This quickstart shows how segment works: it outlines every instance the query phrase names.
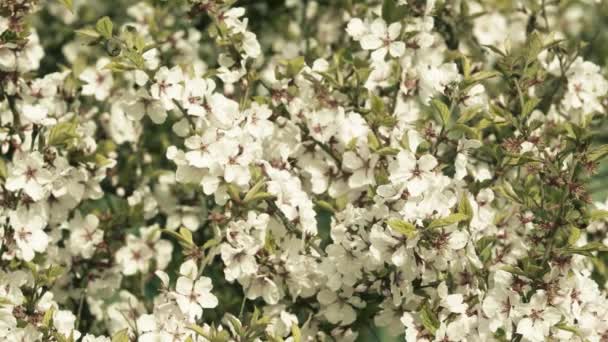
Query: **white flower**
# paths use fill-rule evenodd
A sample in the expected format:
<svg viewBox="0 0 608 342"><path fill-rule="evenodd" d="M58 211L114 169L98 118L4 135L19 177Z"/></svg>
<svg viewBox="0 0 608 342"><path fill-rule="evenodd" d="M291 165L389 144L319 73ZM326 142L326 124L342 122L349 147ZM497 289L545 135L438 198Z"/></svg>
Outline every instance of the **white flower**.
<svg viewBox="0 0 608 342"><path fill-rule="evenodd" d="M78 211L74 217L70 222L70 231L71 229L69 244L71 255L79 255L86 259L91 258L97 247L103 240L103 231L97 229L99 224L99 220L96 215L89 214L83 219L80 213Z"/></svg>
<svg viewBox="0 0 608 342"><path fill-rule="evenodd" d="M68 337L73 336L74 340L78 340L81 334L80 332L75 329L76 316L72 312L65 310L56 310L53 315L53 325L57 330L61 334Z"/></svg>
<svg viewBox="0 0 608 342"><path fill-rule="evenodd" d="M146 113L154 123L159 124L163 123L166 119L167 115L166 111L161 102L151 97L144 88L140 88L135 94L126 98L124 105L124 111L128 117L134 120L141 120Z"/></svg>
<svg viewBox="0 0 608 342"><path fill-rule="evenodd" d="M150 91L152 98L160 101L166 110L172 110L174 106L173 100L177 100L181 97L183 88L181 84L183 80L183 74L181 68L177 66L170 69L164 66L157 71L154 81L150 89Z"/></svg>
<svg viewBox="0 0 608 342"><path fill-rule="evenodd" d="M209 101L209 105L211 110L209 118L212 123L218 128L227 129L231 128L235 123L241 116L239 109L239 104L235 101L227 98L221 94L215 93L210 97Z"/></svg>
<svg viewBox="0 0 608 342"><path fill-rule="evenodd" d="M48 235L42 230L46 227L46 223L41 215L33 215L29 213L24 209L10 212L10 223L14 231L14 235L13 237L21 254L21 258L25 261L31 261L34 257L36 252L41 253L46 250L49 240Z"/></svg>
<svg viewBox="0 0 608 342"><path fill-rule="evenodd" d="M358 149L357 153L353 151L348 151L344 153L342 163L343 168L352 173L348 180L348 185L353 189L361 188L362 187L375 184L375 177L374 172L378 159L378 155L370 152L366 145L363 145L363 147Z"/></svg>
<svg viewBox="0 0 608 342"><path fill-rule="evenodd" d="M326 289L319 292L317 298L324 308L322 310L328 321L334 324L348 325L356 320L356 313L353 307L340 298L332 291Z"/></svg>
<svg viewBox="0 0 608 342"><path fill-rule="evenodd" d="M393 162L389 166L390 177L388 178L393 182L406 184L409 194L415 197L421 194L428 189L431 180L434 174L433 170L438 164L437 160L432 155L428 154L423 155L417 160L414 154L408 151L401 151Z"/></svg>
<svg viewBox="0 0 608 342"><path fill-rule="evenodd" d="M183 264L180 270L181 275L178 279L176 285L176 290L174 294L176 300L182 313L187 316L190 321L194 321L202 316L202 308L213 308L217 306L218 302L217 298L211 293L212 285L211 279L206 277L200 277L195 282L196 272L196 265L193 270L191 265Z"/></svg>
<svg viewBox="0 0 608 342"><path fill-rule="evenodd" d="M361 19L357 18L352 18L349 22L346 29L347 32L354 40L358 41L368 32L367 28Z"/></svg>
<svg viewBox="0 0 608 342"><path fill-rule="evenodd" d="M464 298L462 294L456 293L458 294L448 294L448 289L444 281L438 287L438 294L441 299L440 305L448 309L452 313L457 313L462 314L466 313L468 305L463 302Z"/></svg>
<svg viewBox="0 0 608 342"><path fill-rule="evenodd" d="M48 189L47 185L51 183L52 179L52 174L48 170L44 168L44 163L42 155L37 150L30 153L22 153L18 154L9 170L9 174L5 185L7 190L12 191L23 190L33 201L38 201L44 198L48 193Z"/></svg>
<svg viewBox="0 0 608 342"><path fill-rule="evenodd" d="M521 305L518 309L524 316L517 324L517 333L523 335L524 338L530 341L537 342L545 341L550 332L551 327L560 322L562 315L559 310L547 304L547 297L545 291L539 290L533 295L528 304Z"/></svg>
<svg viewBox="0 0 608 342"><path fill-rule="evenodd" d="M182 96L182 105L189 115L203 117L207 115L209 105L206 103L216 87L215 82L209 79L196 78L192 79L188 79L185 81L184 90Z"/></svg>
<svg viewBox="0 0 608 342"><path fill-rule="evenodd" d="M383 19L377 19L371 24L369 33L363 35L360 39L361 47L366 50L373 50L372 55L372 60L383 60L388 52L394 58L401 57L405 51L405 43L397 40L401 32L401 24L397 22L391 24L387 27ZM352 28L357 34L359 30L356 26Z"/></svg>
<svg viewBox="0 0 608 342"><path fill-rule="evenodd" d="M80 75L79 79L86 83L82 87L82 94L94 96L99 101L105 100L110 95L110 91L113 84L113 78L111 70L104 67L111 62L107 59L103 58L98 60L95 68L91 67L86 68Z"/></svg>

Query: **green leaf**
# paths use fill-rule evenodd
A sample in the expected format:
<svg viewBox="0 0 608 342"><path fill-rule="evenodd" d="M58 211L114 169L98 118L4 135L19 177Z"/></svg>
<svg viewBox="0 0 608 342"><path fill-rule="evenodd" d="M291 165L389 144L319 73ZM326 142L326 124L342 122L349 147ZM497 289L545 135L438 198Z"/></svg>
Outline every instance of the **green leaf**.
<svg viewBox="0 0 608 342"><path fill-rule="evenodd" d="M500 49L495 46L491 45L483 45L483 44L480 46L487 48L503 57L507 56L506 55L505 53L500 50Z"/></svg>
<svg viewBox="0 0 608 342"><path fill-rule="evenodd" d="M527 62L529 63L535 60L540 53L544 50L545 46L539 33L535 31L529 35L527 43L527 50L526 48L527 56Z"/></svg>
<svg viewBox="0 0 608 342"><path fill-rule="evenodd" d="M397 0L384 0L382 7L382 17L388 24L395 22L400 21L406 17L408 13L408 8L403 5L399 5Z"/></svg>
<svg viewBox="0 0 608 342"><path fill-rule="evenodd" d="M385 105L381 98L378 96L372 93L371 98L371 109L373 113L380 114L384 114L385 112Z"/></svg>
<svg viewBox="0 0 608 342"><path fill-rule="evenodd" d="M112 337L111 342L130 342L128 331L128 328L125 328L115 333Z"/></svg>
<svg viewBox="0 0 608 342"><path fill-rule="evenodd" d="M590 213L589 217L591 221L596 221L603 220L608 218L608 211L604 210L592 210Z"/></svg>
<svg viewBox="0 0 608 342"><path fill-rule="evenodd" d="M480 139L480 132L473 127L463 124L458 123L452 127L453 130L462 132L465 136L471 139Z"/></svg>
<svg viewBox="0 0 608 342"><path fill-rule="evenodd" d="M243 199L243 200L245 203L250 202L255 195L265 186L265 179L264 181L263 179L259 181L248 191Z"/></svg>
<svg viewBox="0 0 608 342"><path fill-rule="evenodd" d="M467 195L463 194L460 199L458 203L458 213L460 213L466 216L468 221L472 220L473 214L473 210L470 202Z"/></svg>
<svg viewBox="0 0 608 342"><path fill-rule="evenodd" d="M66 146L70 144L73 140L78 138L78 135L76 131L78 125L75 118L69 121L60 123L52 127L49 134L48 140L48 144L54 146Z"/></svg>
<svg viewBox="0 0 608 342"><path fill-rule="evenodd" d="M481 71L472 75L467 81L473 83L477 83L487 79L495 77L500 75L500 73L496 71Z"/></svg>
<svg viewBox="0 0 608 342"><path fill-rule="evenodd" d="M427 305L425 303L419 313L423 326L430 332L431 332L434 336L436 332L440 325L439 321L436 315L431 311Z"/></svg>
<svg viewBox="0 0 608 342"><path fill-rule="evenodd" d="M60 0L61 4L62 2L66 8L72 13L73 13L73 1L71 0Z"/></svg>
<svg viewBox="0 0 608 342"><path fill-rule="evenodd" d="M53 308L52 306L50 309L45 312L42 322L42 325L47 328L51 328L52 320L55 310L54 306Z"/></svg>
<svg viewBox="0 0 608 342"><path fill-rule="evenodd" d="M336 211L332 204L326 201L322 200L318 200L314 203L322 209L331 213L335 213Z"/></svg>
<svg viewBox="0 0 608 342"><path fill-rule="evenodd" d="M457 119L457 123L460 124L465 124L470 121L474 119L476 117L481 113L481 108L483 108L479 105L475 106L472 106L461 112L459 118Z"/></svg>
<svg viewBox="0 0 608 342"><path fill-rule="evenodd" d="M282 64L285 66L286 70L286 76L289 78L293 78L297 75L298 75L305 65L305 60L303 56L298 56L298 57L288 60L284 61Z"/></svg>
<svg viewBox="0 0 608 342"><path fill-rule="evenodd" d="M368 145L371 150L374 151L378 150L380 147L380 143L379 141L373 132L370 131L368 135Z"/></svg>
<svg viewBox="0 0 608 342"><path fill-rule="evenodd" d="M446 217L438 219L432 221L427 228L432 229L447 226L453 224L459 223L459 222L467 220L468 218L465 214L459 213L455 213Z"/></svg>
<svg viewBox="0 0 608 342"><path fill-rule="evenodd" d="M112 37L113 25L112 21L109 17L105 16L97 21L96 25L96 29L98 33L102 36L107 39L109 39Z"/></svg>
<svg viewBox="0 0 608 342"><path fill-rule="evenodd" d="M5 179L8 175L8 173L6 163L4 159L0 157L0 178Z"/></svg>
<svg viewBox="0 0 608 342"><path fill-rule="evenodd" d="M568 239L568 245L572 246L573 245L577 242L580 237L581 233L580 229L579 229L576 227L572 226L571 228L570 226L570 233Z"/></svg>
<svg viewBox="0 0 608 342"><path fill-rule="evenodd" d="M184 227L183 227L179 229L179 233L183 240L193 245L194 244L192 234L190 230Z"/></svg>
<svg viewBox="0 0 608 342"><path fill-rule="evenodd" d="M254 195L250 197L249 201L246 203L251 203L268 200L272 200L276 199L276 196L273 194L266 192L259 192Z"/></svg>
<svg viewBox="0 0 608 342"><path fill-rule="evenodd" d="M398 219L391 219L387 221L387 223L391 229L406 236L408 239L412 239L417 234L417 230L415 226L405 221Z"/></svg>
<svg viewBox="0 0 608 342"><path fill-rule="evenodd" d="M608 156L608 144L595 148L588 152L587 157L588 161L597 161L607 156Z"/></svg>
<svg viewBox="0 0 608 342"><path fill-rule="evenodd" d="M532 98L525 102L523 109L522 107L522 114L521 112L522 117L526 117L530 114L532 113L532 112L540 102L541 100L538 98Z"/></svg>
<svg viewBox="0 0 608 342"><path fill-rule="evenodd" d="M191 249L194 245L192 241L190 241L180 233L178 233L172 230L166 229L161 229L160 231L169 235L170 235L178 240L178 242L183 248L187 249ZM184 229L186 228L181 228Z"/></svg>
<svg viewBox="0 0 608 342"><path fill-rule="evenodd" d="M301 332L299 328L296 324L292 324L291 330L293 339L294 342L301 342L302 336L301 337Z"/></svg>
<svg viewBox="0 0 608 342"><path fill-rule="evenodd" d="M444 126L446 126L449 122L451 115L451 113L447 105L442 102L442 101L438 99L434 99L431 101L431 105L440 116L441 119Z"/></svg>
<svg viewBox="0 0 608 342"><path fill-rule="evenodd" d="M8 305L12 306L15 304L12 301L5 297L0 297L0 307L3 306Z"/></svg>
<svg viewBox="0 0 608 342"><path fill-rule="evenodd" d="M591 252L596 252L600 251L603 252L607 252L608 250L608 246L605 246L603 243L595 241L597 242L592 242L585 245L581 247L569 248L564 249L563 252L565 254L578 254L588 256L593 256Z"/></svg>
<svg viewBox="0 0 608 342"><path fill-rule="evenodd" d="M187 328L193 331L197 334L207 339L211 340L211 337L205 332L203 328L195 324L191 324L193 325L189 325Z"/></svg>
<svg viewBox="0 0 608 342"><path fill-rule="evenodd" d="M517 275L523 276L525 277L529 277L527 273L522 270L518 267L509 265L506 265L502 267L501 266L501 270Z"/></svg>
<svg viewBox="0 0 608 342"><path fill-rule="evenodd" d="M101 35L95 30L91 28L85 28L83 29L79 29L74 31L75 33L83 36L89 38L96 39L101 37Z"/></svg>
<svg viewBox="0 0 608 342"><path fill-rule="evenodd" d="M496 237L492 236L485 236L478 240L475 244L476 249L478 253L480 259L484 264L490 259L492 255L493 247L496 241Z"/></svg>
<svg viewBox="0 0 608 342"><path fill-rule="evenodd" d="M392 155L396 155L398 154L400 150L396 148L390 147L382 147L376 151L376 153L382 156Z"/></svg>
<svg viewBox="0 0 608 342"><path fill-rule="evenodd" d="M230 197L234 202L239 203L241 202L241 198L240 193L238 187L231 183L230 182L227 186L227 190Z"/></svg>
<svg viewBox="0 0 608 342"><path fill-rule="evenodd" d="M498 185L496 188L497 192L498 192L506 198L517 203L522 203L521 199L519 197L515 192L512 187L509 183L503 183L502 185Z"/></svg>

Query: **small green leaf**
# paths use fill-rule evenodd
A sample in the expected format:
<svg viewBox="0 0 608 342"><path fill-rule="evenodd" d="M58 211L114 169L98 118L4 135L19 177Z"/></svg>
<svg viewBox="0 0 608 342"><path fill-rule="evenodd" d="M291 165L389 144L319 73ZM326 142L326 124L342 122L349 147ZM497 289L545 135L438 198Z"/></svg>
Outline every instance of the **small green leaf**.
<svg viewBox="0 0 608 342"><path fill-rule="evenodd" d="M381 156L394 155L398 154L400 150L396 148L390 147L382 147L375 152Z"/></svg>
<svg viewBox="0 0 608 342"><path fill-rule="evenodd" d="M210 336L205 332L203 328L195 324L191 324L193 325L189 325L187 328L193 331L197 334L207 339L211 340L211 336Z"/></svg>
<svg viewBox="0 0 608 342"><path fill-rule="evenodd" d="M517 275L528 277L528 274L522 270L518 267L509 265L506 265L501 267L501 270Z"/></svg>
<svg viewBox="0 0 608 342"><path fill-rule="evenodd" d="M608 250L608 246L605 246L603 243L595 241L597 242L591 242L581 247L569 248L564 249L563 252L565 254L578 254L588 256L593 256L591 252L596 252L600 251L603 252L607 252Z"/></svg>
<svg viewBox="0 0 608 342"><path fill-rule="evenodd" d="M292 324L291 330L293 339L294 342L301 342L302 337L301 332L299 328L296 324Z"/></svg>
<svg viewBox="0 0 608 342"><path fill-rule="evenodd" d="M105 16L97 21L96 25L96 29L98 33L102 36L107 39L109 39L112 37L113 25L112 21L109 17Z"/></svg>
<svg viewBox="0 0 608 342"><path fill-rule="evenodd" d="M474 119L476 117L481 113L481 106L472 106L461 112L459 118L457 119L457 123L460 124L465 124L470 121Z"/></svg>
<svg viewBox="0 0 608 342"><path fill-rule="evenodd" d="M398 219L391 219L387 221L387 223L391 229L406 236L408 239L412 239L417 234L417 230L415 226L405 221Z"/></svg>
<svg viewBox="0 0 608 342"><path fill-rule="evenodd" d="M526 117L530 114L532 113L532 112L540 102L541 100L538 98L532 98L525 102L523 109L522 107L522 114L521 112L522 117Z"/></svg>
<svg viewBox="0 0 608 342"><path fill-rule="evenodd" d="M254 195L256 195L265 185L265 180L261 179L263 180L258 181L255 185L251 187L249 191L248 191L243 199L243 200L245 203L250 202Z"/></svg>
<svg viewBox="0 0 608 342"><path fill-rule="evenodd" d="M581 232L577 227L572 226L571 228L570 226L570 233L568 239L568 245L573 246L578 240L580 238Z"/></svg>
<svg viewBox="0 0 608 342"><path fill-rule="evenodd" d="M459 223L459 222L467 220L468 218L465 214L459 213L455 213L446 217L434 220L429 224L428 228L431 229L447 226L453 224Z"/></svg>
<svg viewBox="0 0 608 342"><path fill-rule="evenodd" d="M373 132L370 131L368 135L368 145L372 151L377 151L380 147L380 143L379 141Z"/></svg>
<svg viewBox="0 0 608 342"><path fill-rule="evenodd" d="M446 126L449 122L451 115L451 113L447 105L442 102L442 101L438 99L435 99L431 100L431 105L439 115L441 119L444 126Z"/></svg>
<svg viewBox="0 0 608 342"><path fill-rule="evenodd" d="M477 83L487 79L495 77L500 75L500 73L496 71L481 71L472 75L467 81L473 83Z"/></svg>
<svg viewBox="0 0 608 342"><path fill-rule="evenodd" d="M608 144L595 148L588 152L587 157L588 161L597 161L607 156L608 156Z"/></svg>
<svg viewBox="0 0 608 342"><path fill-rule="evenodd" d="M190 230L184 227L183 227L179 229L179 233L183 240L193 245L194 244L192 234Z"/></svg>
<svg viewBox="0 0 608 342"><path fill-rule="evenodd" d="M597 221L601 220L608 219L608 211L604 210L592 210L590 213L589 217L591 221Z"/></svg>
<svg viewBox="0 0 608 342"><path fill-rule="evenodd" d="M385 112L385 105L381 98L379 96L372 94L371 97L371 111L377 114L384 114Z"/></svg>
<svg viewBox="0 0 608 342"><path fill-rule="evenodd" d="M505 53L500 50L500 49L495 46L491 45L483 45L483 44L480 46L485 47L498 54L503 57L507 56L506 55Z"/></svg>
<svg viewBox="0 0 608 342"><path fill-rule="evenodd" d="M440 325L439 321L436 315L431 311L427 305L425 303L419 313L423 325L431 334L435 335L436 332Z"/></svg>
<svg viewBox="0 0 608 342"><path fill-rule="evenodd" d="M400 21L405 18L408 12L408 8L403 5L399 5L397 0L384 0L382 6L382 17L387 23L391 23L395 22Z"/></svg>
<svg viewBox="0 0 608 342"><path fill-rule="evenodd" d="M62 2L66 8L72 13L73 13L73 1L71 0L60 0L61 4Z"/></svg>
<svg viewBox="0 0 608 342"><path fill-rule="evenodd" d="M506 198L518 203L522 203L521 199L519 197L515 192L512 187L509 183L503 183L503 184L496 187L497 192L498 192Z"/></svg>
<svg viewBox="0 0 608 342"><path fill-rule="evenodd" d="M470 202L467 195L463 194L460 199L458 203L458 213L460 213L466 216L468 221L472 220L473 214L473 210Z"/></svg>
<svg viewBox="0 0 608 342"><path fill-rule="evenodd" d="M8 175L8 173L6 163L4 159L0 157L0 178L5 179Z"/></svg>
<svg viewBox="0 0 608 342"><path fill-rule="evenodd" d="M130 342L128 331L128 328L125 328L115 333L112 337L111 342Z"/></svg>
<svg viewBox="0 0 608 342"><path fill-rule="evenodd" d="M56 146L66 146L70 144L73 140L78 138L78 134L76 133L77 125L76 119L74 119L69 121L60 123L52 127L49 134L48 141L49 145Z"/></svg>
<svg viewBox="0 0 608 342"><path fill-rule="evenodd" d="M336 211L332 204L326 201L322 200L318 200L314 203L322 209L331 213L335 213Z"/></svg>
<svg viewBox="0 0 608 342"><path fill-rule="evenodd" d="M54 307L50 307L49 310L46 311L44 316L43 318L42 325L47 328L51 328L52 320L55 310L55 308Z"/></svg>
<svg viewBox="0 0 608 342"><path fill-rule="evenodd" d="M89 28L85 28L83 29L79 29L74 31L75 33L83 36L89 38L93 39L97 39L101 37L101 36L96 30Z"/></svg>

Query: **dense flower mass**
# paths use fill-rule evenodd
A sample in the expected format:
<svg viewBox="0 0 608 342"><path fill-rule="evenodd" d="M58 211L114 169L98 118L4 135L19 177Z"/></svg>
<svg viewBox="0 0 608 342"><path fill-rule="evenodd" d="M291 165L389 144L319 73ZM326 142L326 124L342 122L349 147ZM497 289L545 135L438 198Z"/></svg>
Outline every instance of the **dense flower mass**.
<svg viewBox="0 0 608 342"><path fill-rule="evenodd" d="M608 203L590 185L608 155L606 52L608 5L598 1L284 0L179 0L173 1L1 0L0 9L0 341L110 342L337 341L373 340L376 330L405 341L608 341Z"/></svg>

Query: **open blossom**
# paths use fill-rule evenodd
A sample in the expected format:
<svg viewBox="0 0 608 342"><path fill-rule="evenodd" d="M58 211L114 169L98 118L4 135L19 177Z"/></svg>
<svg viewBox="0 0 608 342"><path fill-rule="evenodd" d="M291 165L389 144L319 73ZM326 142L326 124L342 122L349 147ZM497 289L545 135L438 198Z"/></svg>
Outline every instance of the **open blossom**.
<svg viewBox="0 0 608 342"><path fill-rule="evenodd" d="M113 84L113 78L111 70L105 67L110 61L106 59L100 59L97 63L95 67L90 67L86 69L80 74L79 79L85 83L82 89L82 93L85 95L89 95L93 96L98 100L105 100L110 95L110 91Z"/></svg>
<svg viewBox="0 0 608 342"><path fill-rule="evenodd" d="M166 110L170 110L174 108L173 100L177 100L181 96L183 88L181 83L183 80L183 71L178 67L169 68L162 66L157 72L154 78L154 82L150 88L150 92L153 99L160 101Z"/></svg>
<svg viewBox="0 0 608 342"><path fill-rule="evenodd" d="M99 219L94 215L90 214L83 218L80 213L77 213L75 217L70 222L70 240L69 240L71 251L74 254L82 256L84 258L91 258L97 247L103 240L103 231L98 229L99 223Z"/></svg>
<svg viewBox="0 0 608 342"><path fill-rule="evenodd" d="M387 26L386 22L381 19L374 20L368 28L362 26L364 25L360 20L355 18L349 24L348 31L354 38L360 42L362 48L366 50L372 50L372 60L383 60L388 53L392 57L397 58L403 56L405 49L405 43L398 40L402 27L400 23L393 23Z"/></svg>
<svg viewBox="0 0 608 342"><path fill-rule="evenodd" d="M409 194L413 196L417 196L427 190L430 185L433 175L434 175L433 170L437 165L437 161L432 155L426 154L417 159L413 153L406 151L402 151L397 156L395 161L391 163L389 168L391 181L398 183L404 183L407 187Z"/></svg>
<svg viewBox="0 0 608 342"><path fill-rule="evenodd" d="M47 186L52 180L52 173L45 168L43 157L39 152L35 152L22 154L14 161L14 165L10 168L10 172L6 182L6 188L11 191L23 190L25 194L29 196L32 200L37 201L43 199L48 193Z"/></svg>
<svg viewBox="0 0 608 342"><path fill-rule="evenodd" d="M20 253L20 257L25 261L31 261L34 257L36 252L41 253L45 251L49 242L49 237L44 231L46 224L43 217L39 215L33 215L24 210L12 211L10 217L10 223L14 230L14 239Z"/></svg>
<svg viewBox="0 0 608 342"><path fill-rule="evenodd" d="M175 292L173 294L181 311L189 320L193 321L199 318L202 314L204 308L213 308L217 306L218 300L211 292L213 286L211 279L204 277L197 277L198 273L197 266L191 262L185 262L180 269L180 275L177 280Z"/></svg>

